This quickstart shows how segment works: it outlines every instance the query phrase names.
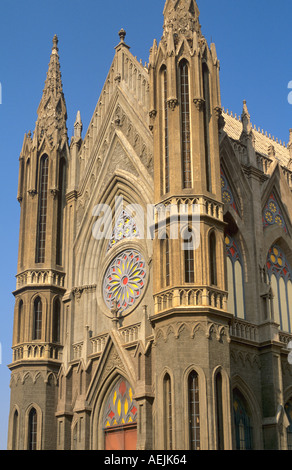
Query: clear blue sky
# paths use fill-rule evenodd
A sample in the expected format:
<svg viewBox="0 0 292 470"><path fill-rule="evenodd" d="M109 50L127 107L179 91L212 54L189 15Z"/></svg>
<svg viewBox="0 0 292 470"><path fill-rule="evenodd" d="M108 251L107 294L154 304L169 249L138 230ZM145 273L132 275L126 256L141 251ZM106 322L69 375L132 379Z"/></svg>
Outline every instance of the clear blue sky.
<svg viewBox="0 0 292 470"><path fill-rule="evenodd" d="M85 133L96 104L114 54L114 48L119 42L118 32L122 27L127 31L126 41L131 47L132 53L147 62L154 37L159 41L162 34L164 0L149 0L145 2L134 0L113 0L104 2L100 0L25 0L0 0L0 81L2 85L2 103L0 107L0 156L1 160L0 183L2 196L0 200L1 217L0 306L0 340L2 347L2 364L0 368L0 449L6 448L10 388L9 388L10 373L7 366L11 361L11 348L14 299L11 293L15 288L15 277L17 264L19 214L19 205L16 200L18 176L18 160L25 132L34 130L37 117L36 111L41 97L47 70L54 34L58 34L63 85L68 111L68 130L71 137L77 110L80 109ZM292 120L292 106L288 104L288 83L292 78L292 31L291 27L292 5L291 0L219 0L198 0L202 30L207 40L215 42L221 65L221 83L222 105L237 114L241 114L243 98L247 100L252 122L287 143Z"/></svg>

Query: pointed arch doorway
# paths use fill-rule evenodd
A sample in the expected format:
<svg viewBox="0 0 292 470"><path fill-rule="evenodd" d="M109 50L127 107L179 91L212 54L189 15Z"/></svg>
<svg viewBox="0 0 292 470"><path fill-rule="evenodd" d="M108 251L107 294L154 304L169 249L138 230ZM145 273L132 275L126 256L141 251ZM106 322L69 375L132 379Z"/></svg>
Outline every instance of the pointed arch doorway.
<svg viewBox="0 0 292 470"><path fill-rule="evenodd" d="M108 451L111 450L136 450L137 442L137 404L133 398L133 391L131 386L124 378L120 378L116 383L109 395L105 406L103 419L104 431L104 449Z"/></svg>

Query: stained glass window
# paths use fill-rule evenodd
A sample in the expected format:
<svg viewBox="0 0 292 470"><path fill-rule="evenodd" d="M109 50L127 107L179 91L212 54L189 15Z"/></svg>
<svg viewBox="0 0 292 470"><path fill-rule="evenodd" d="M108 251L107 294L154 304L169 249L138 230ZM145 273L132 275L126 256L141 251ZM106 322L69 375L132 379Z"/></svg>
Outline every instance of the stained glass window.
<svg viewBox="0 0 292 470"><path fill-rule="evenodd" d="M267 261L267 269L274 297L273 304L274 318L276 322L280 324L280 328L285 331L290 332L292 331L292 271L290 266L284 253L279 246L275 245L269 250Z"/></svg>
<svg viewBox="0 0 292 470"><path fill-rule="evenodd" d="M136 423L137 419L137 411L138 407L137 404L133 398L133 391L130 385L125 379L121 378L117 383L113 389L108 399L105 410L104 417L104 429L108 428L123 425Z"/></svg>
<svg viewBox="0 0 292 470"><path fill-rule="evenodd" d="M284 218L281 212L280 208L274 195L272 193L265 207L263 215L263 222L264 228L275 224L282 228L287 234L287 229Z"/></svg>
<svg viewBox="0 0 292 470"><path fill-rule="evenodd" d="M108 246L107 251L108 251L113 247L120 241L126 239L140 238L140 234L134 219L124 210L123 210L117 221L111 238Z"/></svg>
<svg viewBox="0 0 292 470"><path fill-rule="evenodd" d="M220 172L221 176L221 183L222 197L222 201L225 203L230 204L233 209L238 213L238 210L234 199L233 194L230 187L222 168L221 168Z"/></svg>
<svg viewBox="0 0 292 470"><path fill-rule="evenodd" d="M227 269L228 291L228 311L232 313L237 317L245 319L245 305L244 282L243 266L242 262L241 253L237 244L233 238L228 234L225 237L225 242L227 258Z"/></svg>
<svg viewBox="0 0 292 470"><path fill-rule="evenodd" d="M146 273L146 263L142 256L138 251L132 250L125 250L113 259L105 275L103 286L104 300L109 309L114 308L114 301L117 301L117 308L122 312L132 307L141 296L145 287Z"/></svg>

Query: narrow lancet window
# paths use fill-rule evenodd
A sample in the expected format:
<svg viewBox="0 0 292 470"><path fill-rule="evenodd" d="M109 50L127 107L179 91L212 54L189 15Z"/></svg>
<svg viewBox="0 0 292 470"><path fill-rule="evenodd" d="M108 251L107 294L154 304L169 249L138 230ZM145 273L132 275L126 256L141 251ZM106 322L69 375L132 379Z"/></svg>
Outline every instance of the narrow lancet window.
<svg viewBox="0 0 292 470"><path fill-rule="evenodd" d="M65 166L66 168L65 160L62 158L60 162L59 171L58 204L57 227L57 233L56 256L56 264L60 265L62 264L63 246L63 218L64 198L65 176Z"/></svg>
<svg viewBox="0 0 292 470"><path fill-rule="evenodd" d="M165 448L168 450L172 450L173 446L173 439L172 435L173 431L172 420L172 401L171 380L169 374L166 374L164 378L164 384L163 382L164 390L164 420L165 442Z"/></svg>
<svg viewBox="0 0 292 470"><path fill-rule="evenodd" d="M194 283L194 249L193 234L189 227L184 233L182 246L184 254L184 271L185 283Z"/></svg>
<svg viewBox="0 0 292 470"><path fill-rule="evenodd" d="M32 408L29 414L29 419L28 434L29 432L28 439L28 450L33 451L33 450L37 450L37 413L35 409L36 408Z"/></svg>
<svg viewBox="0 0 292 470"><path fill-rule="evenodd" d="M189 419L189 432L190 446L190 450L200 450L201 445L200 444L200 414L199 391L199 383L198 374L193 370L189 376L188 383Z"/></svg>
<svg viewBox="0 0 292 470"><path fill-rule="evenodd" d="M41 339L42 329L42 302L40 298L39 297L35 300L34 305L34 313L33 332L33 340L39 340Z"/></svg>
<svg viewBox="0 0 292 470"><path fill-rule="evenodd" d="M39 195L39 209L38 216L37 239L36 262L39 263L44 263L45 261L46 232L47 214L47 204L48 182L48 169L49 163L47 155L46 155L41 158L40 172Z"/></svg>
<svg viewBox="0 0 292 470"><path fill-rule="evenodd" d="M60 301L59 299L55 299L53 306L53 327L52 332L53 330L53 336L52 338L53 342L59 343L60 341L60 320L61 306Z"/></svg>
<svg viewBox="0 0 292 470"><path fill-rule="evenodd" d="M169 131L168 114L167 91L167 70L164 66L163 71L163 96L164 118L164 173L165 189L165 193L168 193L170 188L169 187Z"/></svg>
<svg viewBox="0 0 292 470"><path fill-rule="evenodd" d="M180 90L181 112L181 125L182 153L182 159L183 181L183 188L192 188L191 160L191 152L190 129L190 109L189 86L189 71L188 64L184 59L180 64Z"/></svg>
<svg viewBox="0 0 292 470"><path fill-rule="evenodd" d="M202 66L203 84L204 111L204 129L205 151L206 178L207 190L212 191L211 184L211 174L210 151L210 143L209 126L211 115L210 93L209 78L209 71L205 62Z"/></svg>
<svg viewBox="0 0 292 470"><path fill-rule="evenodd" d="M210 268L210 281L211 285L217 285L217 272L216 251L216 237L214 232L212 231L209 237L209 249L210 265L209 270Z"/></svg>

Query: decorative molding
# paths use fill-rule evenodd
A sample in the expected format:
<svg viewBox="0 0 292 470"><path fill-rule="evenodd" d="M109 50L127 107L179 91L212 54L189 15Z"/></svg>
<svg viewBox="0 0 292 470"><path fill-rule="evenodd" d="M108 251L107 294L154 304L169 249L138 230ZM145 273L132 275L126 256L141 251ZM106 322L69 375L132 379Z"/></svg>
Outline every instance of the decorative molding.
<svg viewBox="0 0 292 470"><path fill-rule="evenodd" d="M194 98L193 101L198 111L201 111L203 108L205 104L205 100L201 98Z"/></svg>
<svg viewBox="0 0 292 470"><path fill-rule="evenodd" d="M167 101L168 106L173 112L175 109L177 105L178 107L178 100L176 99L171 99Z"/></svg>

